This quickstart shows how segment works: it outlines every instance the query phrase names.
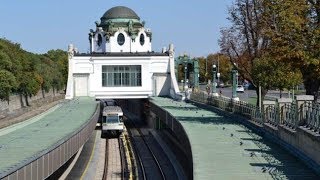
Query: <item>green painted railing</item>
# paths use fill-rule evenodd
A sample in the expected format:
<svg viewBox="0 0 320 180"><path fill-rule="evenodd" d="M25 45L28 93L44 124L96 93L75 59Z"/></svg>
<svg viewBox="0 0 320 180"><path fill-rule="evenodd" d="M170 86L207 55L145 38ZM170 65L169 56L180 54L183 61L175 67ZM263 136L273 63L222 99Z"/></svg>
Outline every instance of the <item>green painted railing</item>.
<svg viewBox="0 0 320 180"><path fill-rule="evenodd" d="M211 96L206 93L202 92L195 92L190 95L191 100L207 104L213 106L222 110L225 111L231 112L242 115L248 118L257 123L262 124L263 122L262 115L258 107L243 101L234 101L231 99L227 97L219 96Z"/></svg>
<svg viewBox="0 0 320 180"><path fill-rule="evenodd" d="M191 100L207 104L218 108L224 111L232 112L237 114L242 115L253 121L260 124L267 123L277 128L280 125L295 130L297 127L302 126L316 133L320 133L320 105L319 103L307 101L299 105L296 101L290 103L286 103L281 106L277 103L270 105L264 105L261 112L258 107L243 101L235 101L227 97L217 96L211 96L204 92L193 92L190 97Z"/></svg>
<svg viewBox="0 0 320 180"><path fill-rule="evenodd" d="M315 132L320 132L320 104L316 103L308 102L306 102L302 104L301 110L302 114L301 117L304 122L304 126L309 129Z"/></svg>

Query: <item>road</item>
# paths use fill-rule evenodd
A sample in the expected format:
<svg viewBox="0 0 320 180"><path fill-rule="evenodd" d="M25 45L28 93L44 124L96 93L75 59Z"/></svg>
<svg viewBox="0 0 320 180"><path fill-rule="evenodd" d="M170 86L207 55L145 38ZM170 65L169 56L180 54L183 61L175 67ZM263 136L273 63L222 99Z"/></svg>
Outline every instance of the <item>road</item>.
<svg viewBox="0 0 320 180"><path fill-rule="evenodd" d="M254 90L245 90L244 93L237 93L237 97L238 96L240 100L244 101L248 101L250 97L257 97L256 91ZM217 88L217 92L219 93L221 89L221 91L223 96L230 97L231 99L232 95L232 87L226 87L224 88ZM281 97L280 96L280 93L281 92L272 90L273 91L269 91L266 96L268 98L272 98L272 99ZM283 98L287 98L288 97L288 93L287 92L283 92L282 95ZM200 85L200 89L203 91L205 91L206 87L206 85Z"/></svg>

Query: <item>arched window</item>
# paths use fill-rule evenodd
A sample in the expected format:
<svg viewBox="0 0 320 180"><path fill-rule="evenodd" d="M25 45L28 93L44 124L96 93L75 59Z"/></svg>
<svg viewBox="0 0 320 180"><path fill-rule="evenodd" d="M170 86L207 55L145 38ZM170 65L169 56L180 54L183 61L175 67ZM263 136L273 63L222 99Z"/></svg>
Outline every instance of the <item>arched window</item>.
<svg viewBox="0 0 320 180"><path fill-rule="evenodd" d="M125 42L125 38L123 34L121 33L120 33L117 38L118 43L121 47Z"/></svg>
<svg viewBox="0 0 320 180"><path fill-rule="evenodd" d="M144 34L141 34L140 37L140 42L141 46L143 46L145 42L145 38Z"/></svg>
<svg viewBox="0 0 320 180"><path fill-rule="evenodd" d="M102 42L102 37L100 33L98 36L98 43L97 41L98 46L101 46Z"/></svg>

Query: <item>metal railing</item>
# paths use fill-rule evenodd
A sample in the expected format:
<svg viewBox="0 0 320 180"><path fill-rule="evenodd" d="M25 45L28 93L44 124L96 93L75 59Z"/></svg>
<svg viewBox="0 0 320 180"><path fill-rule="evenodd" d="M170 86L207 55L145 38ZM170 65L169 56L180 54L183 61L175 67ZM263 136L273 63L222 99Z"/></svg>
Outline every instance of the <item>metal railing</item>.
<svg viewBox="0 0 320 180"><path fill-rule="evenodd" d="M299 120L298 119L298 114L297 105L294 101L293 103L285 104L281 109L281 119L280 123L287 127L288 127L292 129L296 129L298 125Z"/></svg>
<svg viewBox="0 0 320 180"><path fill-rule="evenodd" d="M262 115L258 107L243 101L235 101L227 97L219 96L210 96L203 92L196 92L191 94L190 98L194 101L203 103L207 103L207 104L218 108L224 111L232 112L238 114L242 115L248 118L257 123L262 124L263 122Z"/></svg>
<svg viewBox="0 0 320 180"><path fill-rule="evenodd" d="M278 117L279 113L279 109L275 106L271 105L268 105L268 106L264 108L264 122L267 123L268 123L276 127L279 125Z"/></svg>
<svg viewBox="0 0 320 180"><path fill-rule="evenodd" d="M306 102L301 105L300 110L301 114L300 118L300 122L302 122L305 127L315 132L320 132L320 104L311 102Z"/></svg>
<svg viewBox="0 0 320 180"><path fill-rule="evenodd" d="M320 133L320 104L316 102L306 101L298 106L298 102L294 101L290 103L286 103L280 106L279 104L264 105L262 113L258 107L243 101L235 101L227 97L215 96L211 96L204 92L193 92L190 97L193 101L204 103L218 108L224 111L231 112L244 116L253 121L260 124L267 123L277 128L280 125L295 130L298 126L302 126L316 133Z"/></svg>

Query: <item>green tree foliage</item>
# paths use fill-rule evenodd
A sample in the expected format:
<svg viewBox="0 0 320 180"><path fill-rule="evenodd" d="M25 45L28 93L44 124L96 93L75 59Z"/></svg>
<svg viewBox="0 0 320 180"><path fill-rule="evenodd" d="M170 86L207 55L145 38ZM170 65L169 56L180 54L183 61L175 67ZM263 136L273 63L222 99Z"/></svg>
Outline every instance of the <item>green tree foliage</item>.
<svg viewBox="0 0 320 180"><path fill-rule="evenodd" d="M231 61L239 71L240 75L255 86L262 85L262 98L266 93L271 87L281 89L290 88L300 82L302 77L304 83L308 94L316 94L320 85L320 62L319 64L320 31L319 27L320 23L320 0L236 0L234 4L229 10L229 18L231 26L222 30L222 35L220 41L220 46L224 54L228 55Z"/></svg>
<svg viewBox="0 0 320 180"><path fill-rule="evenodd" d="M260 82L260 86L265 89L270 89L276 86L279 90L283 91L285 89L291 89L296 86L300 84L302 81L302 75L298 69L296 69L288 64L284 62L280 62L274 59L266 57L265 57L258 59L254 66L252 72L255 81Z"/></svg>
<svg viewBox="0 0 320 180"><path fill-rule="evenodd" d="M67 53L64 51L60 49L56 49L58 50L51 50L46 53L45 56L54 61L53 66L55 66L55 70L57 70L57 72L55 72L56 78L55 76L56 82L53 84L55 84L58 86L55 88L59 89L63 88L66 83L67 83L68 71L68 60Z"/></svg>
<svg viewBox="0 0 320 180"><path fill-rule="evenodd" d="M238 71L242 79L248 80L253 86L258 87L260 83L255 77L253 73L253 68L258 59L262 56L265 50L269 46L269 41L263 33L263 29L261 19L264 11L263 4L263 0L235 0L235 2L229 9L229 15L228 19L231 23L230 27L221 30L221 37L219 43L221 48L221 52L226 55L229 59L231 63ZM263 99L268 90L263 88L261 90ZM257 105L259 101L257 98ZM258 95L258 90L256 92Z"/></svg>
<svg viewBox="0 0 320 180"><path fill-rule="evenodd" d="M208 70L210 78L208 79L212 79L212 66L215 64L217 66L217 70L220 74L220 81L227 83L231 81L231 72L232 66L230 62L228 57L226 55L218 53L214 53L216 54L210 54L207 56L208 66Z"/></svg>
<svg viewBox="0 0 320 180"><path fill-rule="evenodd" d="M306 88L306 94L317 95L320 84L320 56L319 52L320 44L320 27L319 29L320 21L320 1L316 0L271 0L263 2L266 9L264 17L265 29L265 34L271 40L269 52L280 61L283 61L290 64L295 68L299 68L299 69L303 76L303 81Z"/></svg>
<svg viewBox="0 0 320 180"><path fill-rule="evenodd" d="M196 58L198 60L199 66L199 82L207 82L208 76L206 69L206 58L204 57L200 57Z"/></svg>
<svg viewBox="0 0 320 180"><path fill-rule="evenodd" d="M0 99L3 100L9 101L10 93L17 87L17 83L14 75L10 72L6 70L2 69L1 71L0 69Z"/></svg>
<svg viewBox="0 0 320 180"><path fill-rule="evenodd" d="M51 89L59 90L65 87L66 82L68 73L67 54L65 51L59 50L51 50L47 53L43 55L39 54L34 54L26 51L21 48L19 44L13 43L5 39L0 39L0 100L9 100L10 93L14 92L19 94L25 97L28 106L28 97L35 95L41 90L44 92L47 92Z"/></svg>
<svg viewBox="0 0 320 180"><path fill-rule="evenodd" d="M206 82L209 80L207 79L212 79L212 66L214 63L218 67L220 75L220 80L223 82L230 82L231 78L231 71L232 67L228 57L223 54L219 53L214 53L216 54L210 54L205 58L206 57L201 57L195 58L198 60L199 64L199 72L200 76L199 78L200 82Z"/></svg>

